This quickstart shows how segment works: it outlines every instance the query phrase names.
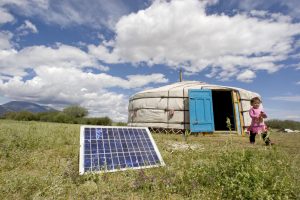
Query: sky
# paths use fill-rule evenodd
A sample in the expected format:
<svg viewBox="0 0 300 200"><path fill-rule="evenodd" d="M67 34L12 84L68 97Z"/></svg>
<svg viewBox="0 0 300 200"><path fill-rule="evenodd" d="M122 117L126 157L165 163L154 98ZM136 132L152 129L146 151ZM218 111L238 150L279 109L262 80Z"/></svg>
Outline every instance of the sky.
<svg viewBox="0 0 300 200"><path fill-rule="evenodd" d="M270 119L286 119L300 121L300 0L294 0L242 0L91 0L83 1L79 0L0 0L0 104L15 100L28 101L61 109L69 105L79 105L88 109L89 115L97 117L108 116L115 121L127 121L128 98L141 90L158 87L179 81L179 70L183 69L183 79L202 81L213 84L239 87L259 93L262 97L264 108Z"/></svg>

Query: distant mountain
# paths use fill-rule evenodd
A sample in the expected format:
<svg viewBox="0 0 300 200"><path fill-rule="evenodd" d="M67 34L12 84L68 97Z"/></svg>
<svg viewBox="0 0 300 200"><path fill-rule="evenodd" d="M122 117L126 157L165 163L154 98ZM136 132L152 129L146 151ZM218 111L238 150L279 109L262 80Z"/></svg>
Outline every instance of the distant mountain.
<svg viewBox="0 0 300 200"><path fill-rule="evenodd" d="M9 112L9 110L8 110L2 106L0 104L0 116L7 112Z"/></svg>
<svg viewBox="0 0 300 200"><path fill-rule="evenodd" d="M42 112L56 111L56 110L50 107L46 106L42 106L34 103L21 101L12 101L5 104L1 105L0 106L0 115L2 115L7 112L14 112L27 111L35 113Z"/></svg>

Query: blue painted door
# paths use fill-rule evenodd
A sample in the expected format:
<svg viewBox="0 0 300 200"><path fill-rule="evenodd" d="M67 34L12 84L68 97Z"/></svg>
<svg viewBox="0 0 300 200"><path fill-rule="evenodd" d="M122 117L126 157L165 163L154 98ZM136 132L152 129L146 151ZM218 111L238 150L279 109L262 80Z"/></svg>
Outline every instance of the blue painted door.
<svg viewBox="0 0 300 200"><path fill-rule="evenodd" d="M214 132L214 121L212 99L212 94L211 90L192 89L190 90L189 91L189 102L190 124L190 131L193 132Z"/></svg>

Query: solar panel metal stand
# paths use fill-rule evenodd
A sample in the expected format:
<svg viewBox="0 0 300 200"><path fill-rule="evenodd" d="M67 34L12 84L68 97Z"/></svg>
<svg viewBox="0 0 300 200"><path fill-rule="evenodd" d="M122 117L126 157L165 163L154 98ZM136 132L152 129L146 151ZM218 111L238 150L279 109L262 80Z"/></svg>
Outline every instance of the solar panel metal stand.
<svg viewBox="0 0 300 200"><path fill-rule="evenodd" d="M163 133L164 134L184 134L185 132L185 130L183 129L166 128L159 128L153 127L149 127L149 129L151 132L152 133L159 134Z"/></svg>

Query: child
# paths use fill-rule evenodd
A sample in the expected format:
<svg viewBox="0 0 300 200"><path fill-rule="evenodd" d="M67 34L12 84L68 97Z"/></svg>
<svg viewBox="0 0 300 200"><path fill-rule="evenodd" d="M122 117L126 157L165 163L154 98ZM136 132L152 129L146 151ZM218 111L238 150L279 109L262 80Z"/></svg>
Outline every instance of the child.
<svg viewBox="0 0 300 200"><path fill-rule="evenodd" d="M262 137L266 145L268 145L272 144L268 136L266 126L264 122L264 118L267 118L266 112L265 114L260 107L261 101L259 97L253 97L250 102L252 107L249 111L250 116L252 120L251 123L251 124L248 130L250 131L250 143L253 144L255 143L255 139L256 135L261 133L262 135Z"/></svg>

